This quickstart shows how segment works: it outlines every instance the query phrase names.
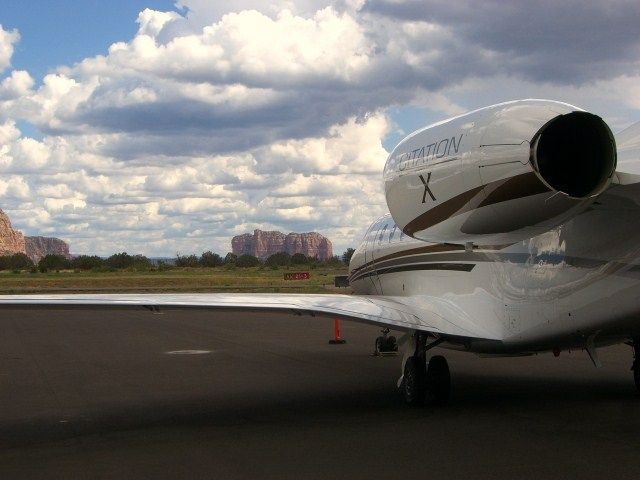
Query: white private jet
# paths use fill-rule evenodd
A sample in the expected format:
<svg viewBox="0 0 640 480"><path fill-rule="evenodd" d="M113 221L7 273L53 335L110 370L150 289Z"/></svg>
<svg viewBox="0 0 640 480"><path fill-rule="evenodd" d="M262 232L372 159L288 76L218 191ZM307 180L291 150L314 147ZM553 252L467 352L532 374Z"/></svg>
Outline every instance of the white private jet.
<svg viewBox="0 0 640 480"><path fill-rule="evenodd" d="M602 118L565 103L543 100L521 100L487 107L420 129L401 141L389 156L383 174L389 214L374 222L352 257L348 277L356 295L254 294L31 295L0 297L0 307L8 314L19 314L19 309L40 310L62 309L80 317L98 309L137 309L141 315L163 313L186 317L194 310L210 310L212 322L218 310L234 312L240 317L267 310L282 315L309 315L361 321L407 332L398 343L405 349L399 386L408 404L448 401L450 389L449 369L444 356L432 356L427 364L427 352L437 345L484 355L515 356L583 348L598 367L598 347L624 342L634 347L634 380L640 388L640 123L614 136ZM378 350L397 350L395 338L385 335L377 339Z"/></svg>

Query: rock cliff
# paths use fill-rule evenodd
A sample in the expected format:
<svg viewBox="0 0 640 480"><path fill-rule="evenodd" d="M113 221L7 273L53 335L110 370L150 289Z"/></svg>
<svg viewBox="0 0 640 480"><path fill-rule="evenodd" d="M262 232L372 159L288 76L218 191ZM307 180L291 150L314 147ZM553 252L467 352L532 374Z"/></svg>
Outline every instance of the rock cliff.
<svg viewBox="0 0 640 480"><path fill-rule="evenodd" d="M51 254L61 255L68 259L72 257L69 252L69 246L67 243L60 239L52 237L31 236L29 237L25 237L26 251L27 256L35 263L39 262L40 259L46 255Z"/></svg>
<svg viewBox="0 0 640 480"><path fill-rule="evenodd" d="M275 253L282 252L287 252L290 256L298 252L310 257L316 257L321 260L329 259L333 256L332 244L330 240L316 232L302 233L290 233L286 235L277 231L264 231L256 229L253 234L245 234L233 237L232 242L232 250L234 254L238 255L249 254L264 259Z"/></svg>
<svg viewBox="0 0 640 480"><path fill-rule="evenodd" d="M0 255L11 255L17 253L25 253L25 236L20 232L13 229L9 217L0 209Z"/></svg>

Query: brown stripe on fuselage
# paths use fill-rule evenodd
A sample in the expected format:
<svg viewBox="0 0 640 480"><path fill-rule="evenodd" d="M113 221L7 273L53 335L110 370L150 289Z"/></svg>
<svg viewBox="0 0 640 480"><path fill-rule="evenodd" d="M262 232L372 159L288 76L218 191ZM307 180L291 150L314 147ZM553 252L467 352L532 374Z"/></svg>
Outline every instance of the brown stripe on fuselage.
<svg viewBox="0 0 640 480"><path fill-rule="evenodd" d="M463 259L459 258L455 254L461 254L466 252L464 246L449 244L434 244L400 251L380 257L361 265L350 272L349 277L350 281L361 278L370 274L381 268L388 266L394 266L411 263L429 261L429 259L437 260L466 261L486 261L484 258L488 255L494 255L501 250L512 245L510 244L491 246L474 246L474 253L465 255Z"/></svg>
<svg viewBox="0 0 640 480"><path fill-rule="evenodd" d="M550 191L548 187L539 179L535 173L531 172L489 183L484 186L477 187L456 196L438 205L410 221L403 229L404 233L411 236L417 232L434 226L454 216L471 211L478 208L502 202L530 196ZM483 197L483 190L486 195Z"/></svg>
<svg viewBox="0 0 640 480"><path fill-rule="evenodd" d="M359 280L376 275L382 275L390 273L396 273L412 271L431 271L436 270L445 271L468 272L472 271L476 264L470 263L435 262L433 263L403 264L394 266L390 266L377 270L372 270L367 272L363 272L356 276L349 277L349 281Z"/></svg>
<svg viewBox="0 0 640 480"><path fill-rule="evenodd" d="M399 251L376 258L359 266L351 271L350 275L354 275L368 268L386 261L402 257L410 257L422 254L438 253L457 252L465 251L465 246L454 244L430 244L432 245L427 245ZM480 250L499 251L514 244L505 244L503 245L492 245L480 246L474 245L473 250L475 251Z"/></svg>
<svg viewBox="0 0 640 480"><path fill-rule="evenodd" d="M465 246L450 244L431 244L433 245L428 245L400 251L377 258L368 262L364 263L358 267L352 270L352 274L371 266L375 263L395 258L425 253L427 253L457 251L464 250Z"/></svg>

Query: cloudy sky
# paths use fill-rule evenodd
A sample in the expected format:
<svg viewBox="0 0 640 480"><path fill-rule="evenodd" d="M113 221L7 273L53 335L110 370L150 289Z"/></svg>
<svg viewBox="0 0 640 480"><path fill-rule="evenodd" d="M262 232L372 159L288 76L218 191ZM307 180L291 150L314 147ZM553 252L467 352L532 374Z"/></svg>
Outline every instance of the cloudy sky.
<svg viewBox="0 0 640 480"><path fill-rule="evenodd" d="M430 122L485 105L520 98L551 98L572 103L602 115L615 132L640 119L640 1L535 1L519 2L455 0L311 0L141 1L42 1L3 0L0 21L0 206L24 233L57 236L69 241L73 253L108 254L119 250L156 256L230 250L230 236L259 228L286 231L319 231L333 240L337 254L356 243L371 220L385 212L380 173L388 152L402 136Z"/></svg>

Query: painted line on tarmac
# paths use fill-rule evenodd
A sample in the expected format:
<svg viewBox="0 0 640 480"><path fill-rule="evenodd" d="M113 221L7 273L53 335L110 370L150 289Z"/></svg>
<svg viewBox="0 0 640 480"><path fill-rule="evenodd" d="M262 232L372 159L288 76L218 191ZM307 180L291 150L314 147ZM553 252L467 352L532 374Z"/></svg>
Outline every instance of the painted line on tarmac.
<svg viewBox="0 0 640 480"><path fill-rule="evenodd" d="M170 355L198 355L209 354L213 352L210 350L176 350L174 351L170 351L164 352L165 354Z"/></svg>

